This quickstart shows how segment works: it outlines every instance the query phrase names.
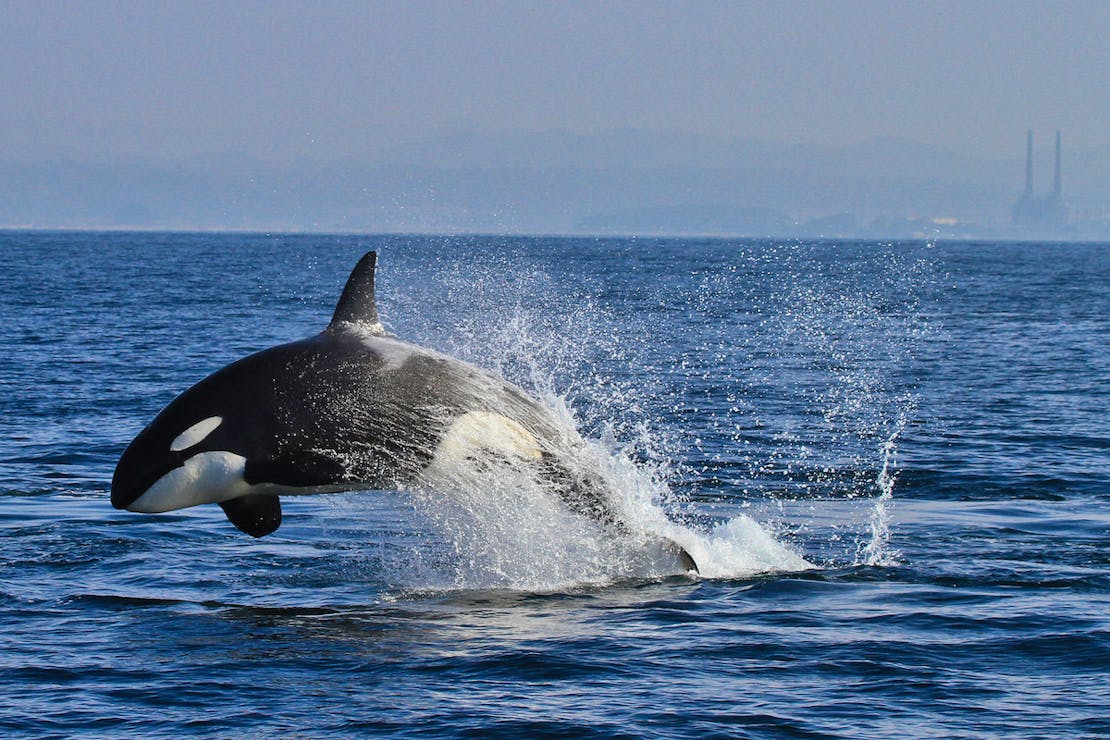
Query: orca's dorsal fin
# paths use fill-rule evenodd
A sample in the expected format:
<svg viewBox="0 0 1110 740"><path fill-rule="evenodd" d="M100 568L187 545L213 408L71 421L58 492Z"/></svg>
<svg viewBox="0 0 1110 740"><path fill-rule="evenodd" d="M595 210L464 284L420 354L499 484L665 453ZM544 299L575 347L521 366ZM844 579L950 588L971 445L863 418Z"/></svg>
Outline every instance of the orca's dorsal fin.
<svg viewBox="0 0 1110 740"><path fill-rule="evenodd" d="M348 279L329 325L329 329L334 328L341 324L353 324L366 331L377 334L385 334L376 307L374 282L376 263L376 251L370 251L360 259Z"/></svg>

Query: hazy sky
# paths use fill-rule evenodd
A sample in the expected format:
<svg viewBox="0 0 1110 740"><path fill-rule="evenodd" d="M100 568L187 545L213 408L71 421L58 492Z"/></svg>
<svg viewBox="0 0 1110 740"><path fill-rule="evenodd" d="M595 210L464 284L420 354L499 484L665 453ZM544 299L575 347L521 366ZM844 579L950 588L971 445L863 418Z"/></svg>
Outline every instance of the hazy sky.
<svg viewBox="0 0 1110 740"><path fill-rule="evenodd" d="M335 156L456 128L535 131L557 129L586 132L622 127L703 133L721 137L843 144L878 136L905 137L988 155L1020 152L1026 127L1034 127L1046 141L1055 128L1063 129L1070 147L1110 144L1110 2L865 2L669 3L309 2L0 2L0 157L25 159L62 153L77 157L128 156L173 157L234 149L266 157Z"/></svg>

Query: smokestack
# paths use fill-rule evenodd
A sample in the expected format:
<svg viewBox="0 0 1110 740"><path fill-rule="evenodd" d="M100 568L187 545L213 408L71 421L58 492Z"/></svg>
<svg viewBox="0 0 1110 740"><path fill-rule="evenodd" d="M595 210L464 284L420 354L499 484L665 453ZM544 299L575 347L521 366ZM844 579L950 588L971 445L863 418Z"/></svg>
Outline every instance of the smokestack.
<svg viewBox="0 0 1110 740"><path fill-rule="evenodd" d="M1059 130L1056 133L1055 163L1054 186L1054 197L1058 200L1062 198L1062 176L1061 153L1061 134Z"/></svg>
<svg viewBox="0 0 1110 740"><path fill-rule="evenodd" d="M1027 132L1026 175L1026 179L1024 196L1028 198L1033 198L1033 132L1030 128Z"/></svg>

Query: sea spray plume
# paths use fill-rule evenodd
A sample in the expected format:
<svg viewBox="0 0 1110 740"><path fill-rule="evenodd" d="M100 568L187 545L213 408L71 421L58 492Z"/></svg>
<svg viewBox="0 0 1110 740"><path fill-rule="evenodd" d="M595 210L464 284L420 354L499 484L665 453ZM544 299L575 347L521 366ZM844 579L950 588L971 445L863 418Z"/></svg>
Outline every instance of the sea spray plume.
<svg viewBox="0 0 1110 740"><path fill-rule="evenodd" d="M476 492L487 482L487 492L533 495L555 502L614 536L641 542L677 571L696 569L696 563L682 546L658 533L638 531L622 514L618 495L607 486L580 434L514 385L475 366L395 338L384 330L377 312L374 285L376 254L370 251L354 268L327 329L313 337L268 349L227 366L179 395L137 436L121 457L112 480L112 503L118 508L154 513L217 502L235 526L256 538L274 532L281 524L280 496L401 487ZM521 477L506 491L497 488L510 472Z"/></svg>
<svg viewBox="0 0 1110 740"><path fill-rule="evenodd" d="M677 374L672 361L648 353L663 344L659 332L672 330L677 312L685 320L699 320L701 329L732 326L688 309L689 301L614 282L589 254L541 266L532 255L515 254L510 241L471 264L432 255L403 281L420 287L401 296L406 308L389 301L408 334L431 335L453 355L493 368L517 383L565 425L582 429L591 463L617 497L622 521L629 522L630 535L617 537L582 518L553 517L541 507L542 497L517 495L516 504L500 506L499 501L512 501L511 492L530 485L511 482L512 469L497 482L459 476L442 487L457 492L448 498L433 487L411 493L418 511L412 512L450 555L430 566L434 545L392 554L377 548L366 560L367 569L389 571L403 587L416 590L448 588L508 588L544 591L563 589L570 584L601 583L628 578L656 577L667 572L651 562L651 546L636 540L636 532L663 533L694 554L702 576L740 578L771 571L791 571L813 567L747 516L737 515L726 521L709 521L676 493L673 484L685 470L677 442L685 439L653 405ZM606 303L622 300L629 289L637 292L647 310L630 315ZM374 510L372 500L353 496L337 499L343 508ZM658 256L661 269L682 269L682 260ZM438 308L445 310L455 324L445 331ZM702 373L728 376L729 367L723 366ZM700 419L693 415L685 421L696 431ZM415 268L404 264L390 267L403 272ZM558 551L573 542L573 555Z"/></svg>
<svg viewBox="0 0 1110 740"><path fill-rule="evenodd" d="M905 419L900 419L895 430L882 446L883 459L882 466L875 483L879 493L875 500L869 523L871 539L858 547L856 563L872 566L893 565L897 563L900 554L888 546L891 534L890 525L894 486L897 479L896 465L897 447L896 442L905 424Z"/></svg>
<svg viewBox="0 0 1110 740"><path fill-rule="evenodd" d="M664 473L673 490L695 501L694 520L713 527L713 517L731 516L740 507L778 535L805 544L806 551L831 564L856 562L857 550L873 540L870 521L873 505L890 506L874 499L876 475L884 464L893 476L896 461L882 447L903 425L916 423L918 355L934 331L922 307L922 295L936 283L936 266L926 258L908 257L894 245L875 245L859 250L832 250L820 245L763 241L723 246L706 259L687 260L684 280L651 282L654 291L642 301L657 310L634 327L622 315L621 333L658 386L636 399L652 422L652 442L663 449L650 458L677 461ZM684 337L675 356L659 354L660 344L649 339L659 326ZM822 528L832 515L849 511L830 532ZM619 436L630 439L627 425Z"/></svg>

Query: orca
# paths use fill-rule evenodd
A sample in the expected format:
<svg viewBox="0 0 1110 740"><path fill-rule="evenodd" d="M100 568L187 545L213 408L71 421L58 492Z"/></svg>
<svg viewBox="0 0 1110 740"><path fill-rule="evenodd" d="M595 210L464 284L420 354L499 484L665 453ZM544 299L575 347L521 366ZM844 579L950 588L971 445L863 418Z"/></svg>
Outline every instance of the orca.
<svg viewBox="0 0 1110 740"><path fill-rule="evenodd" d="M113 507L146 513L166 512L216 502L236 528L256 538L272 533L281 525L281 496L401 488L419 482L423 473L442 460L494 461L531 470L571 511L626 533L615 497L597 470L582 462L585 443L575 429L561 422L522 389L467 362L400 340L383 329L376 306L374 282L377 254L371 250L353 268L328 326L316 336L269 348L228 365L180 394L128 445L117 464L110 487ZM687 571L697 566L683 548L667 539L663 545Z"/></svg>

